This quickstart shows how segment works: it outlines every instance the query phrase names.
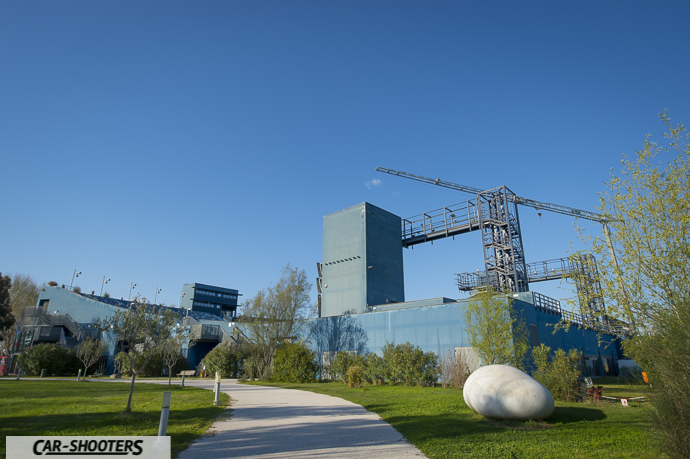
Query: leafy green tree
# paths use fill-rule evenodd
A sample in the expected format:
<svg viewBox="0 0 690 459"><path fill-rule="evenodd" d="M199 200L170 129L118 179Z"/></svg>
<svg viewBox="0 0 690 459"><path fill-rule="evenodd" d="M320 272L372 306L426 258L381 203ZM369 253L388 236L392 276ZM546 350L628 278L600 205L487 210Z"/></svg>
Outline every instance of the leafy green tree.
<svg viewBox="0 0 690 459"><path fill-rule="evenodd" d="M301 334L308 318L313 316L315 311L310 302L310 292L312 285L307 280L306 271L292 268L288 264L282 271L282 276L276 285L262 290L244 305L244 315L238 319L254 344L256 370L262 379L269 379L271 374L274 355L279 346L294 339Z"/></svg>
<svg viewBox="0 0 690 459"><path fill-rule="evenodd" d="M16 321L11 308L11 297L10 290L11 292L12 281L9 276L3 276L0 272L0 329L6 329L12 327Z"/></svg>
<svg viewBox="0 0 690 459"><path fill-rule="evenodd" d="M0 330L0 355L10 355L12 352L12 347L16 335L17 327L14 325Z"/></svg>
<svg viewBox="0 0 690 459"><path fill-rule="evenodd" d="M88 369L99 361L107 349L107 345L103 340L88 338L76 345L75 352L76 356L82 363L84 367L83 377L86 377Z"/></svg>
<svg viewBox="0 0 690 459"><path fill-rule="evenodd" d="M650 399L655 406L653 414L665 448L672 457L690 457L690 348L690 204L690 136L682 124L672 126L669 115L665 112L659 115L669 130L664 135L665 145L660 146L648 135L641 150L633 158L623 157L621 171L616 174L613 170L605 191L600 196L600 210L609 217L610 245L605 234L595 237L581 236L599 260L600 280L609 316L626 321L632 338L625 341L625 352L642 366L651 378L654 394Z"/></svg>
<svg viewBox="0 0 690 459"><path fill-rule="evenodd" d="M36 307L41 288L30 275L16 274L13 277L11 290L10 290L12 310L17 321L21 318L22 312L25 307Z"/></svg>
<svg viewBox="0 0 690 459"><path fill-rule="evenodd" d="M501 364L508 365L524 370L524 361L529 348L527 328L524 319L520 313L513 308L512 298L497 294L491 289L486 291L477 292L466 305L465 314L466 330L468 334L470 344L481 360L484 365Z"/></svg>
<svg viewBox="0 0 690 459"><path fill-rule="evenodd" d="M551 393L555 399L566 401L574 401L577 397L579 385L581 354L576 349L572 349L567 352L561 349L556 350L552 359L549 360L551 348L542 344L540 346L532 349L532 354L536 369L532 373L533 377L547 388Z"/></svg>
<svg viewBox="0 0 690 459"><path fill-rule="evenodd" d="M204 358L202 362L208 371L214 376L217 371L224 378L229 378L236 377L240 374L242 356L235 350L234 346L229 343L222 343L213 348Z"/></svg>
<svg viewBox="0 0 690 459"><path fill-rule="evenodd" d="M191 347L192 343L189 343L189 328L186 327L179 330L164 343L160 354L163 364L168 368L169 386L171 385L171 380L173 372L173 369L178 362L183 358L182 353L183 346L186 344Z"/></svg>
<svg viewBox="0 0 690 459"><path fill-rule="evenodd" d="M14 340L16 329L16 319L11 308L11 294L10 294L12 282L9 276L3 276L0 272L0 341L3 343L0 347L0 353L3 355L10 355L12 346Z"/></svg>
<svg viewBox="0 0 690 459"><path fill-rule="evenodd" d="M137 301L129 308L117 308L114 315L107 319L99 322L99 327L104 331L111 332L106 335L117 341L123 350L117 355L125 367L125 361L131 373L131 383L126 412L131 412L131 402L136 376L143 371L150 360L155 356L159 356L163 348L174 335L178 324L181 324L181 318L171 310L147 305Z"/></svg>
<svg viewBox="0 0 690 459"><path fill-rule="evenodd" d="M274 359L273 380L280 382L299 383L313 382L316 378L318 370L318 366L315 360L315 352L311 351L305 344L298 342L296 343L287 343L277 349Z"/></svg>

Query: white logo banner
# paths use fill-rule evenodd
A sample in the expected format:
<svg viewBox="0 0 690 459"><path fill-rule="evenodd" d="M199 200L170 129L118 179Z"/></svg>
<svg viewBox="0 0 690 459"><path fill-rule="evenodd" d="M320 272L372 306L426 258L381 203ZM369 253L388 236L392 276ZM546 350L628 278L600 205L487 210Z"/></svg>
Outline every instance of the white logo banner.
<svg viewBox="0 0 690 459"><path fill-rule="evenodd" d="M127 457L141 459L171 459L170 437L145 436L6 436L6 458L15 459L35 458L39 456L59 456L63 458L78 458L83 459L108 457Z"/></svg>

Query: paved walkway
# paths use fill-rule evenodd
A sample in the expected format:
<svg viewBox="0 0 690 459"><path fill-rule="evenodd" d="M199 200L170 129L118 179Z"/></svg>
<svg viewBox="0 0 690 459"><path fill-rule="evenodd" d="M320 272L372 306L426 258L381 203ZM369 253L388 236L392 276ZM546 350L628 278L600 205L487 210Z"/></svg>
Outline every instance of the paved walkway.
<svg viewBox="0 0 690 459"><path fill-rule="evenodd" d="M222 380L221 391L231 396L233 413L230 418L215 422L211 429L214 434L202 437L180 454L179 459L262 458L411 458L425 458L423 454L376 414L345 400L325 395L302 391L260 386L237 384L237 380ZM185 385L212 389L212 381L187 380Z"/></svg>

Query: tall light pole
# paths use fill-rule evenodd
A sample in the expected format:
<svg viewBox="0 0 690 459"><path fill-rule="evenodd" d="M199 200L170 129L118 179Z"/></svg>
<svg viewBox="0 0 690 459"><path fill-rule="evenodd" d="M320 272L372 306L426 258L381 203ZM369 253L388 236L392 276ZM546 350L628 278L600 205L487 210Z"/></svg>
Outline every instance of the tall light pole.
<svg viewBox="0 0 690 459"><path fill-rule="evenodd" d="M130 286L128 298L128 302L129 301L131 297L131 293L134 288L137 284L132 282Z"/></svg>
<svg viewBox="0 0 690 459"><path fill-rule="evenodd" d="M102 287L101 286L100 296L102 296L103 292L104 285L108 283L111 279L109 277L107 280L105 276L103 276Z"/></svg>
<svg viewBox="0 0 690 459"><path fill-rule="evenodd" d="M156 292L154 298L154 303L153 301L154 306L156 304L157 294L161 292L163 290L157 287L156 288Z"/></svg>
<svg viewBox="0 0 690 459"><path fill-rule="evenodd" d="M72 288L73 282L75 277L79 277L80 273L81 274L83 273L79 271L79 272L75 269L73 273L72 279L70 285L70 290L72 290Z"/></svg>

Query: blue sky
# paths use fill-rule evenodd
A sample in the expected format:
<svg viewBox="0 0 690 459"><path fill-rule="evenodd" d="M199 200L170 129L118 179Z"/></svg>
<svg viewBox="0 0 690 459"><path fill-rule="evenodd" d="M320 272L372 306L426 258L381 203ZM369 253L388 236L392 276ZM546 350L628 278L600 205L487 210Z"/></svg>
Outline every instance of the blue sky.
<svg viewBox="0 0 690 459"><path fill-rule="evenodd" d="M112 279L106 290L116 297L127 297L130 282L137 282L136 293L152 298L156 287L163 288L158 300L177 305L183 283L198 282L239 289L248 298L277 279L286 262L316 277L315 263L321 260L322 217L366 200L403 218L469 198L462 194L374 172L377 165L482 188L507 185L519 196L593 210L611 168L618 169L621 156L641 149L647 132L659 140L664 129L656 114L667 108L673 121L690 123L688 3L683 1L539 2L270 1L142 2L0 2L0 272L29 274L38 280L69 284L74 268L84 272L77 282L84 290L99 292L103 275ZM410 300L441 296L460 298L453 274L483 267L479 233L405 250L406 297ZM557 258L580 246L570 218L521 207L520 213L527 261ZM566 284L532 284L532 289L561 299L572 295ZM591 233L600 231L594 224L582 223Z"/></svg>

